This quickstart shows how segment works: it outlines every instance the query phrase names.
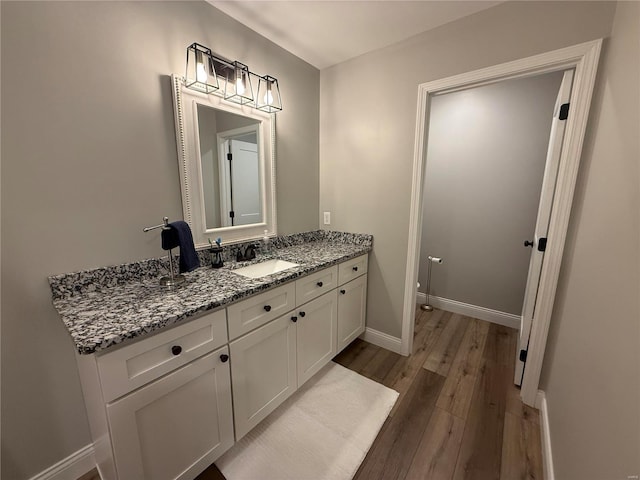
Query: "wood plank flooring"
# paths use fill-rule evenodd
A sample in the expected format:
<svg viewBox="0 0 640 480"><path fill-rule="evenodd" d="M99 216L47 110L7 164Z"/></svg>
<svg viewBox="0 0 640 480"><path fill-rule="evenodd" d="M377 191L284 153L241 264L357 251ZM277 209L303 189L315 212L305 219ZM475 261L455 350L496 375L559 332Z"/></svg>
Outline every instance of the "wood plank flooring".
<svg viewBox="0 0 640 480"><path fill-rule="evenodd" d="M522 404L518 390L513 384L517 332L512 329L444 311L423 312L417 308L412 356L404 357L358 339L337 356L334 361L400 393L399 398L355 476L355 480L492 480L543 480L539 419L537 410ZM199 476L196 480L224 480L224 475L213 465ZM97 473L93 471L78 480L99 480Z"/></svg>
<svg viewBox="0 0 640 480"><path fill-rule="evenodd" d="M543 479L538 411L522 404L519 397L519 391L513 384L517 332L509 328L444 311L423 312L417 310L414 355L405 358L399 356L382 383L399 391L400 397L356 475L356 480L402 480L406 479L453 480L463 479L484 480L497 479L510 480ZM366 342L350 346L333 360L349 368L367 351ZM368 376L364 369L354 368L358 373Z"/></svg>

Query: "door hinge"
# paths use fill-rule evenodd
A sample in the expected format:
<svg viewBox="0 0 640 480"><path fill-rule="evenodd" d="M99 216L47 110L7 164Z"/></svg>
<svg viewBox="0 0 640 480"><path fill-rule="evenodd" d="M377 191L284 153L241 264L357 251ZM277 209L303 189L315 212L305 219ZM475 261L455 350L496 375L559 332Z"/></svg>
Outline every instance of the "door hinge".
<svg viewBox="0 0 640 480"><path fill-rule="evenodd" d="M547 242L547 238L545 237L541 237L543 238L539 238L538 241L537 249L539 252L543 252L546 251Z"/></svg>
<svg viewBox="0 0 640 480"><path fill-rule="evenodd" d="M232 159L232 153L227 153L227 160L231 161Z"/></svg>
<svg viewBox="0 0 640 480"><path fill-rule="evenodd" d="M570 103L564 103L566 104L561 105L559 115L559 120L566 120L568 117Z"/></svg>
<svg viewBox="0 0 640 480"><path fill-rule="evenodd" d="M235 213L234 211L230 211L229 213L229 217L233 219L235 217Z"/></svg>
<svg viewBox="0 0 640 480"><path fill-rule="evenodd" d="M526 362L527 356L527 350L520 350L519 356L519 360L522 362Z"/></svg>

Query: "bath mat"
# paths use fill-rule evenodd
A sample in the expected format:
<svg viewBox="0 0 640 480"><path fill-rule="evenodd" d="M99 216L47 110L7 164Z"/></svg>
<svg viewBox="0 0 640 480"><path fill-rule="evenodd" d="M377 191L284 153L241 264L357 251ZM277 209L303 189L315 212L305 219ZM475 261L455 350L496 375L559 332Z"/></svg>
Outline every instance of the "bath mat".
<svg viewBox="0 0 640 480"><path fill-rule="evenodd" d="M337 364L330 362L268 417L244 437L217 461L216 465L228 480L352 480L398 397L398 393Z"/></svg>

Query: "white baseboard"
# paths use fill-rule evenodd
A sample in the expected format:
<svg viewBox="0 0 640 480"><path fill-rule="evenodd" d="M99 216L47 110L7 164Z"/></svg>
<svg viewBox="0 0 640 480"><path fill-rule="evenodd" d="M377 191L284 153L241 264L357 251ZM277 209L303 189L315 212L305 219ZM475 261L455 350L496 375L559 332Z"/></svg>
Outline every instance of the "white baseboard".
<svg viewBox="0 0 640 480"><path fill-rule="evenodd" d="M364 333L359 337L362 339L370 343L381 347L399 354L401 354L401 339L376 330L367 327Z"/></svg>
<svg viewBox="0 0 640 480"><path fill-rule="evenodd" d="M455 313L468 316L482 320L513 328L519 330L520 326L521 317L516 315L487 308L431 295L430 298L430 303L433 307ZM426 294L417 291L416 298L416 303L421 304L426 303Z"/></svg>
<svg viewBox="0 0 640 480"><path fill-rule="evenodd" d="M40 473L31 478L30 480L76 480L96 467L94 448L92 444L86 446L64 459Z"/></svg>
<svg viewBox="0 0 640 480"><path fill-rule="evenodd" d="M543 465L543 478L546 480L554 480L554 473L549 424L548 410L545 392L539 389L536 396L535 406L540 412L540 421Z"/></svg>

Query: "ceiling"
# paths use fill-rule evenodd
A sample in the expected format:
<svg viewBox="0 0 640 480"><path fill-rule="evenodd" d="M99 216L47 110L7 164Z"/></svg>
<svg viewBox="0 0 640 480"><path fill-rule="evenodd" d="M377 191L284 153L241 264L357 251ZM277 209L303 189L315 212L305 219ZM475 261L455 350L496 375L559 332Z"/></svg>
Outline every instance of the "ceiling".
<svg viewBox="0 0 640 480"><path fill-rule="evenodd" d="M416 0L412 1L366 0L351 1L285 0L238 1L218 0L208 0L210 4L297 56L320 69L328 67L365 53L400 41L412 36L496 5L503 1L465 0L434 1Z"/></svg>

